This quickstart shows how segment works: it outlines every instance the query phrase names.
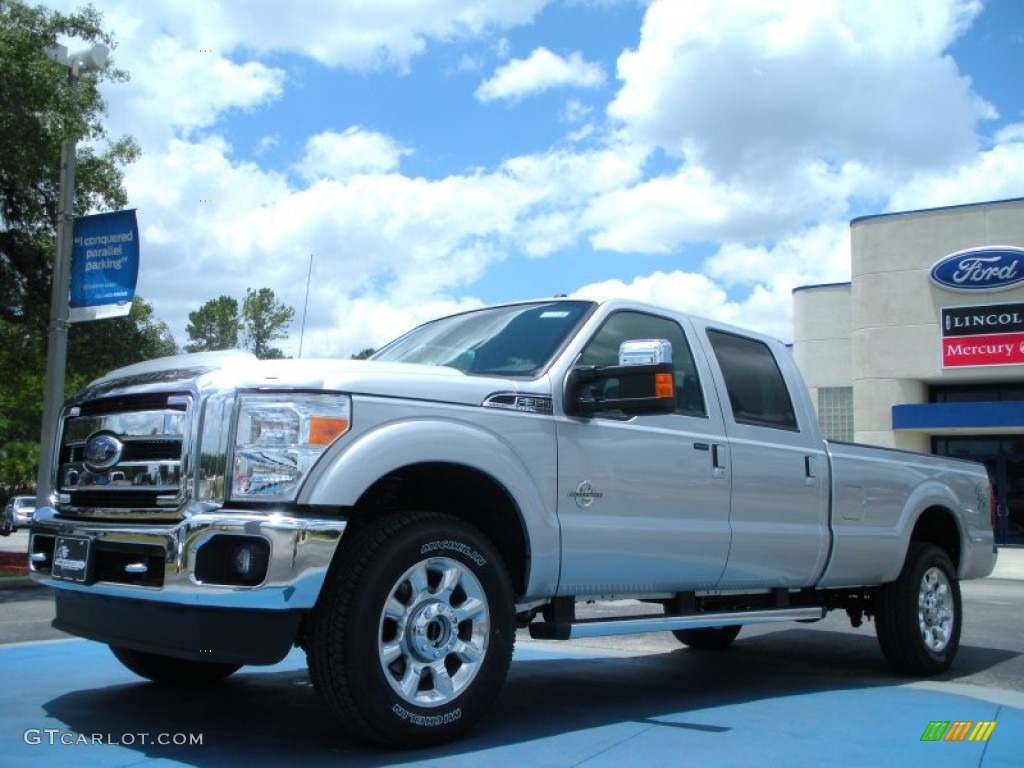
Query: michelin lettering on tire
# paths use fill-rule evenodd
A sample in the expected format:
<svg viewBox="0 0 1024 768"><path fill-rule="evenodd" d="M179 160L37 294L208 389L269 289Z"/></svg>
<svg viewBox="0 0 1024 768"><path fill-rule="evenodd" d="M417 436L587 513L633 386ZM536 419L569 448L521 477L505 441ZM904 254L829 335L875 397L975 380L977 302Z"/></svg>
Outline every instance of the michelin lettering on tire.
<svg viewBox="0 0 1024 768"><path fill-rule="evenodd" d="M344 728L352 735L398 748L425 747L451 740L478 722L497 695L506 676L514 644L514 596L508 574L492 542L472 525L444 513L408 510L369 523L350 544L346 556L334 572L311 623L309 655L312 680Z"/></svg>
<svg viewBox="0 0 1024 768"><path fill-rule="evenodd" d="M476 551L464 543L448 540L430 542L423 544L420 550L420 554L425 555L429 553L444 550L455 552L465 555L477 565L481 567L485 566L487 562L486 558Z"/></svg>
<svg viewBox="0 0 1024 768"><path fill-rule="evenodd" d="M403 720L417 726L434 727L445 725L458 721L462 718L462 711L460 707L441 715L435 715L425 716L412 713L397 703L392 707L392 711Z"/></svg>

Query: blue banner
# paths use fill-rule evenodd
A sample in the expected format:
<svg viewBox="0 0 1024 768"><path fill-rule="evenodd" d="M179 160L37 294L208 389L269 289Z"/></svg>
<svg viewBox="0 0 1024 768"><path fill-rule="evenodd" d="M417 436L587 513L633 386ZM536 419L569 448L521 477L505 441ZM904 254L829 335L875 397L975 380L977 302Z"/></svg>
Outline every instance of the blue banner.
<svg viewBox="0 0 1024 768"><path fill-rule="evenodd" d="M69 322L79 322L129 315L136 288L139 266L139 240L135 209L77 217L74 222L71 267L71 282Z"/></svg>

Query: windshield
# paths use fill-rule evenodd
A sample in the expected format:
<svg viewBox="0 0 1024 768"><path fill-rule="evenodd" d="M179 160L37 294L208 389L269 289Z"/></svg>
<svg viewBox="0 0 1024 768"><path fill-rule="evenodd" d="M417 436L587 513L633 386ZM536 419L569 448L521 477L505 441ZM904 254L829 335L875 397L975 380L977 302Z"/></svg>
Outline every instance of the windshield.
<svg viewBox="0 0 1024 768"><path fill-rule="evenodd" d="M453 367L467 373L518 376L532 376L541 372L595 304L585 301L558 301L495 307L444 318L419 327L386 346L372 356L373 360Z"/></svg>

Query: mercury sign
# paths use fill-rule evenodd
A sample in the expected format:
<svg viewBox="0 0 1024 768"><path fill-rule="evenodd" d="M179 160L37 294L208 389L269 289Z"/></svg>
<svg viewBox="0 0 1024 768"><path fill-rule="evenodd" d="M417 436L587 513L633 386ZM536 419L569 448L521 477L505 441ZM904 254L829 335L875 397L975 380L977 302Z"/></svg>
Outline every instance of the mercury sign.
<svg viewBox="0 0 1024 768"><path fill-rule="evenodd" d="M76 322L129 315L136 287L139 264L139 241L135 210L125 210L75 218L74 222L71 267L71 289L69 307L69 321Z"/></svg>
<svg viewBox="0 0 1024 768"><path fill-rule="evenodd" d="M987 246L964 250L949 255L936 262L930 269L929 276L933 283L947 290L974 292L990 292L1008 289L1024 282L1024 248L1013 246Z"/></svg>

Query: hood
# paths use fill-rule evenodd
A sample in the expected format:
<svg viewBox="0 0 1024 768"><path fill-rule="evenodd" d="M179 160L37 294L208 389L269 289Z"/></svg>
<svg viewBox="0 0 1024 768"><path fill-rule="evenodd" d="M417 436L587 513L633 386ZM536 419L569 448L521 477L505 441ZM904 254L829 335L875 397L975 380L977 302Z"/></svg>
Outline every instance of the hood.
<svg viewBox="0 0 1024 768"><path fill-rule="evenodd" d="M259 389L326 390L387 397L397 397L478 405L491 395L498 393L550 395L550 386L545 377L527 380L489 376L470 375L450 367L345 359L307 359L259 360L248 352L235 351L188 354L147 361L113 371L89 384L74 400L83 400L119 394L169 390L177 388L203 391L231 389Z"/></svg>

